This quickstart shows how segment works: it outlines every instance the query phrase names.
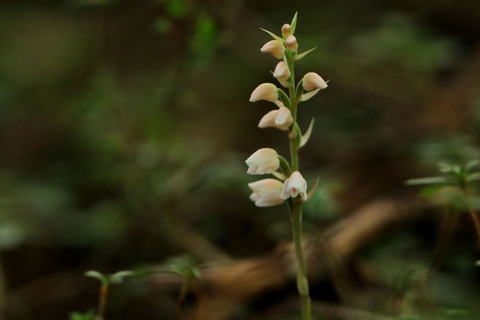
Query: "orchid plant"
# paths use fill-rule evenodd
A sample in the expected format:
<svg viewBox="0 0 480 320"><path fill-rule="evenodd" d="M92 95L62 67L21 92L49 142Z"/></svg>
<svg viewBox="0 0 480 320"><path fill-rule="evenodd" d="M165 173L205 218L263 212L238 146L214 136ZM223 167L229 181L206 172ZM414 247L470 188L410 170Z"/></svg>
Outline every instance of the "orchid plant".
<svg viewBox="0 0 480 320"><path fill-rule="evenodd" d="M252 192L250 199L259 207L269 207L287 203L290 210L295 251L297 279L297 286L301 302L302 320L312 320L311 305L302 247L302 205L315 191L318 181L312 189L307 194L307 182L299 171L299 151L307 142L311 134L314 122L313 118L304 134L297 122L297 110L299 103L308 100L327 87L327 83L316 73L308 72L297 84L295 81L294 64L316 48L298 54L298 43L294 34L297 22L297 14L295 14L290 24L284 24L281 29L282 37L263 29L274 39L269 41L261 48L262 52L270 54L280 60L272 73L282 87L269 83L262 83L251 93L250 102L265 100L274 103L277 108L269 112L259 121L258 128L275 128L288 133L290 152L290 161L279 155L273 148L262 148L253 153L246 161L248 168L247 173L253 175L272 174L273 178L264 179L253 182L248 185Z"/></svg>

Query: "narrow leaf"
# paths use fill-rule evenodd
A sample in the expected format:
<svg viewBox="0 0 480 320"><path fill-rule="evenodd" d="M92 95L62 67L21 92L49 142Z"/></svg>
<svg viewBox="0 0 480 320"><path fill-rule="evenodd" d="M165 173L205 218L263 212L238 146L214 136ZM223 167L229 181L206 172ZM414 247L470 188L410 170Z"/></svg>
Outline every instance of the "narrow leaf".
<svg viewBox="0 0 480 320"><path fill-rule="evenodd" d="M309 199L313 196L317 189L319 184L319 179L318 177L314 185L308 193L307 195L307 199Z"/></svg>
<svg viewBox="0 0 480 320"><path fill-rule="evenodd" d="M471 182L473 181L480 180L480 173L473 173L475 174L468 175L467 178L467 182Z"/></svg>
<svg viewBox="0 0 480 320"><path fill-rule="evenodd" d="M110 280L112 284L119 284L123 282L124 278L125 278L132 275L134 273L131 271L120 271L110 276Z"/></svg>
<svg viewBox="0 0 480 320"><path fill-rule="evenodd" d="M90 270L90 271L85 272L85 276L94 278L98 280L103 284L101 285L107 285L109 284L109 280L108 276L104 275L103 274L99 272L94 270Z"/></svg>
<svg viewBox="0 0 480 320"><path fill-rule="evenodd" d="M467 171L468 170L472 170L471 169L480 165L480 161L478 160L475 160L468 162L465 167Z"/></svg>
<svg viewBox="0 0 480 320"><path fill-rule="evenodd" d="M283 39L282 38L267 30L262 28L259 28L263 31L267 33L274 38L274 39L283 43Z"/></svg>
<svg viewBox="0 0 480 320"><path fill-rule="evenodd" d="M308 141L310 137L313 130L313 126L314 126L315 119L313 118L310 123L308 128L305 134L303 135L302 136L300 144L300 148L304 146Z"/></svg>
<svg viewBox="0 0 480 320"><path fill-rule="evenodd" d="M288 96L282 89L278 89L278 94L280 99L287 108L290 108L291 104L290 100Z"/></svg>
<svg viewBox="0 0 480 320"><path fill-rule="evenodd" d="M314 48L308 50L302 53L297 55L295 58L295 60L299 60L306 56L308 54L316 49L318 47L314 47Z"/></svg>
<svg viewBox="0 0 480 320"><path fill-rule="evenodd" d="M311 91L303 94L302 95L300 100L303 102L308 100L310 99L317 94L320 90L319 88L316 89Z"/></svg>
<svg viewBox="0 0 480 320"><path fill-rule="evenodd" d="M297 11L294 16L292 20L290 26L291 24L291 34L294 34L296 27L297 23L297 19L298 11Z"/></svg>
<svg viewBox="0 0 480 320"><path fill-rule="evenodd" d="M441 184L446 183L449 181L444 177L424 177L426 178L422 178L410 179L405 182L408 185L417 185L436 184Z"/></svg>

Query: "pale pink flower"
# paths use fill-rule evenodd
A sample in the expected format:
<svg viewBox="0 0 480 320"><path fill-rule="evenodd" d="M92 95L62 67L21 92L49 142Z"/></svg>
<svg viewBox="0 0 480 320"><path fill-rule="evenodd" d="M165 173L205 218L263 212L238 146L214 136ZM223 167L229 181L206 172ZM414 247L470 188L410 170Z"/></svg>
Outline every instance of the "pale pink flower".
<svg viewBox="0 0 480 320"><path fill-rule="evenodd" d="M273 75L276 78L280 80L286 80L290 78L291 74L291 73L287 64L283 60L276 65Z"/></svg>
<svg viewBox="0 0 480 320"><path fill-rule="evenodd" d="M302 83L304 90L309 91L316 89L320 89L320 90L324 89L328 87L327 83L316 73L312 72L308 72L303 78L303 82Z"/></svg>
<svg viewBox="0 0 480 320"><path fill-rule="evenodd" d="M291 34L286 38L285 42L286 46L289 51L293 52L297 51L298 48L298 44L295 36Z"/></svg>
<svg viewBox="0 0 480 320"><path fill-rule="evenodd" d="M303 201L307 200L307 185L306 181L298 171L294 171L288 179L285 180L280 198L284 199L288 199L290 197L297 197L299 194Z"/></svg>
<svg viewBox="0 0 480 320"><path fill-rule="evenodd" d="M285 52L285 48L281 41L276 40L272 40L264 44L260 50L265 53L269 53L273 55L275 57L279 59L283 59Z"/></svg>
<svg viewBox="0 0 480 320"><path fill-rule="evenodd" d="M253 153L249 158L245 161L249 168L246 173L254 175L269 174L274 172L279 169L280 163L277 152L273 149L269 148L262 148Z"/></svg>
<svg viewBox="0 0 480 320"><path fill-rule="evenodd" d="M258 127L261 128L273 127L284 131L288 130L289 126L293 123L293 118L289 109L285 107L281 107L277 110L273 110L266 114L259 122Z"/></svg>
<svg viewBox="0 0 480 320"><path fill-rule="evenodd" d="M284 38L288 37L291 33L291 25L289 24L284 24L281 29L282 33L282 35Z"/></svg>
<svg viewBox="0 0 480 320"><path fill-rule="evenodd" d="M249 100L251 102L255 102L260 100L264 100L272 102L276 102L279 98L278 93L278 89L274 84L270 83L263 83L258 86L255 89L252 93Z"/></svg>
<svg viewBox="0 0 480 320"><path fill-rule="evenodd" d="M247 184L252 191L252 193L249 198L254 202L256 206L261 207L266 207L278 205L283 203L284 201L280 196L284 184L280 181L275 179L264 179L251 183Z"/></svg>

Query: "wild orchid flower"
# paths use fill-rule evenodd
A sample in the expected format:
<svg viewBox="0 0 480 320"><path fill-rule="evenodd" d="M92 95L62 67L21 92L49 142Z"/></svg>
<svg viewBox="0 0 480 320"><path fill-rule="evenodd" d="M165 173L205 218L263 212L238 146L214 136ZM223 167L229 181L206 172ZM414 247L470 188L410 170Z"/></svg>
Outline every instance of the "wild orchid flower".
<svg viewBox="0 0 480 320"><path fill-rule="evenodd" d="M280 165L279 157L277 153L274 149L268 148L262 148L253 153L249 158L245 161L248 166L247 174L258 175L269 174L274 172L279 169Z"/></svg>

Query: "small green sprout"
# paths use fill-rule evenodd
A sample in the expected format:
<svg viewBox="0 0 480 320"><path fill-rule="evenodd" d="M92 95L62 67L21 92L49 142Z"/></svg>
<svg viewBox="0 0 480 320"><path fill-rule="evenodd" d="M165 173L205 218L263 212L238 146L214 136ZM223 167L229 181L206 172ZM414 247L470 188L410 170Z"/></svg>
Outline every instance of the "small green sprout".
<svg viewBox="0 0 480 320"><path fill-rule="evenodd" d="M119 284L123 283L124 279L134 274L132 271L120 271L113 274L103 274L99 272L94 270L90 270L85 273L85 276L94 278L100 281L101 285L100 287L99 300L97 311L94 320L103 320L104 316L109 286L113 284ZM77 319L70 319L73 320L88 320L91 318L79 318Z"/></svg>
<svg viewBox="0 0 480 320"><path fill-rule="evenodd" d="M454 188L448 195L448 201L456 207L459 207L468 211L475 225L478 239L480 242L480 218L478 214L474 209L475 198L473 196L473 188L472 183L476 181L480 180L480 172L475 170L480 165L480 161L476 160L463 164L455 164L441 163L438 165L438 169L441 174L440 176L412 179L405 181L409 185L429 185L432 186L423 190L423 194L428 195L436 194L438 191L443 190L447 187Z"/></svg>
<svg viewBox="0 0 480 320"><path fill-rule="evenodd" d="M455 186L460 188L461 190L466 191L470 182L480 180L480 172L472 172L474 168L479 167L480 161L476 160L468 163L464 165L454 165L446 163L441 163L437 166L442 176L429 177L413 179L407 180L406 184L413 185L432 185Z"/></svg>
<svg viewBox="0 0 480 320"><path fill-rule="evenodd" d="M183 278L183 282L180 291L176 310L177 314L177 318L180 318L182 310L182 307L188 294L191 290L192 283L199 278L200 274L200 270L195 264L194 260L189 256L181 256L173 259L167 262L169 271Z"/></svg>

